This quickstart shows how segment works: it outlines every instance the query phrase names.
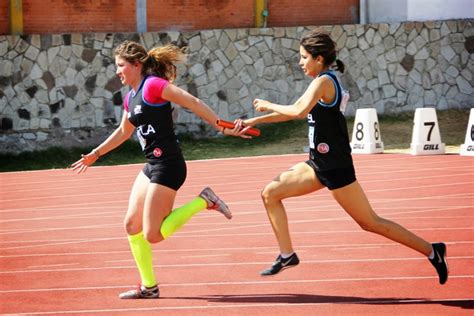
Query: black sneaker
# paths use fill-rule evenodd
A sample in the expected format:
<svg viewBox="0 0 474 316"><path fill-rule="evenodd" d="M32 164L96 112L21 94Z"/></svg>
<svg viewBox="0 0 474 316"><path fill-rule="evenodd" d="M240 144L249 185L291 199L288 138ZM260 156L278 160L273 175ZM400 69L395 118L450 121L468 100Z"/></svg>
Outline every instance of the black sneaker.
<svg viewBox="0 0 474 316"><path fill-rule="evenodd" d="M447 260L446 259L446 245L443 243L433 243L432 245L434 252L434 258L429 260L431 263L435 268L439 276L439 283L441 284L445 284L448 278L448 273L449 273Z"/></svg>
<svg viewBox="0 0 474 316"><path fill-rule="evenodd" d="M276 260L271 267L259 273L263 276L265 276L274 275L285 269L295 266L299 264L299 260L295 252L289 257L285 259L284 259L279 255Z"/></svg>

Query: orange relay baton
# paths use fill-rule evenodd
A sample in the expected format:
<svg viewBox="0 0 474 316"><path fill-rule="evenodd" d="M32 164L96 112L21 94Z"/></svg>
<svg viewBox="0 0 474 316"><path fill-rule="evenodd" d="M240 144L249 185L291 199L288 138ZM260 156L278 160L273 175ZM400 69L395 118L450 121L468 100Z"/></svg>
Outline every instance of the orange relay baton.
<svg viewBox="0 0 474 316"><path fill-rule="evenodd" d="M219 119L216 123L218 126L229 129L233 129L235 126L236 125L232 122ZM260 136L260 130L256 128L252 127L246 131L245 134L252 136Z"/></svg>

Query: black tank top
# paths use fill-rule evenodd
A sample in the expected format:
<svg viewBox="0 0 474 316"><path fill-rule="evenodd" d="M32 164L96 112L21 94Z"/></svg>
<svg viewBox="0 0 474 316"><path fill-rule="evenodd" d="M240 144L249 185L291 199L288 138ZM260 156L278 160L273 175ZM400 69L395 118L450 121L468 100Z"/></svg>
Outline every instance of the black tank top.
<svg viewBox="0 0 474 316"><path fill-rule="evenodd" d="M307 118L309 129L308 135L310 148L310 159L313 160L318 170L322 171L333 169L350 167L353 163L351 155L351 150L347 128L346 121L344 116L340 109L342 98L342 88L336 76L331 70L318 75L318 77L327 76L333 81L336 89L336 98L332 104L326 104L320 101L311 110Z"/></svg>
<svg viewBox="0 0 474 316"><path fill-rule="evenodd" d="M128 106L129 110L128 117L129 121L137 128L136 132L144 153L149 163L182 157L182 155L178 140L174 131L174 126L172 116L173 107L169 101L161 104L151 104L145 101L143 94L143 87L146 77L141 84L136 94L129 93Z"/></svg>

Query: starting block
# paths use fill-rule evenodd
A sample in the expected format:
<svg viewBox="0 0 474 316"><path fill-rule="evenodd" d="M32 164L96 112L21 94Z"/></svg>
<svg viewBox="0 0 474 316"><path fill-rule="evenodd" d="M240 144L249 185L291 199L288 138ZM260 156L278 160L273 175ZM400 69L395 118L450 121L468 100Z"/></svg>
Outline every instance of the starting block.
<svg viewBox="0 0 474 316"><path fill-rule="evenodd" d="M464 144L463 143L460 147L460 155L470 156L474 156L474 108L471 108L469 118L469 120L466 132Z"/></svg>
<svg viewBox="0 0 474 316"><path fill-rule="evenodd" d="M419 108L415 110L414 121L414 125L412 133L412 139L410 147L410 153L413 155L420 155L445 154L445 144L441 142L441 139L438 122L435 108Z"/></svg>
<svg viewBox="0 0 474 316"><path fill-rule="evenodd" d="M352 153L359 154L364 154L383 153L384 147L381 137L380 128L376 111L373 107L366 109L357 109L355 117L351 144Z"/></svg>

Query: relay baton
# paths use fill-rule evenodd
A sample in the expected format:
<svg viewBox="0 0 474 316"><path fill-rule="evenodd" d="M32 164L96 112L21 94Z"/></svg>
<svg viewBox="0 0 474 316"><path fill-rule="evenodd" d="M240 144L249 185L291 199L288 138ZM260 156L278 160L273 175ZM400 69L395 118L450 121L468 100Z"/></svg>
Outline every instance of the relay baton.
<svg viewBox="0 0 474 316"><path fill-rule="evenodd" d="M233 129L235 126L236 125L232 122L227 121L218 119L220 120L217 120L217 125L221 127L229 129ZM256 128L252 127L245 132L245 134L252 136L260 136L260 130Z"/></svg>

